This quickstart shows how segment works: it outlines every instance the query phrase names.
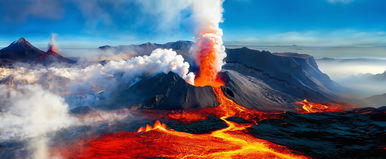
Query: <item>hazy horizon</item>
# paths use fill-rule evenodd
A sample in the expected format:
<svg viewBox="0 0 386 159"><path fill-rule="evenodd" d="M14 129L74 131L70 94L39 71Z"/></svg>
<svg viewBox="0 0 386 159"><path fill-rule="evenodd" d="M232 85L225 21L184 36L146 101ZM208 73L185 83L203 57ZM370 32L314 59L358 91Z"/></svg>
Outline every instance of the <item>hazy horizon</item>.
<svg viewBox="0 0 386 159"><path fill-rule="evenodd" d="M386 46L365 46L361 45L357 46L305 46L294 44L263 44L247 42L229 42L225 41L225 46L228 48L236 48L247 47L251 49L260 50L264 50L269 51L273 53L282 53L289 52L294 53L307 54L312 56L316 59L324 58L349 59L361 58L376 59L386 59ZM155 42L151 41L143 42L137 42L117 43L115 44L110 42L104 43L95 43L100 45L97 45L92 46L88 45L82 45L82 43L75 45L67 44L63 44L66 46L62 46L60 40L58 40L59 51L60 49L63 55L68 56L73 56L80 57L89 56L86 54L78 54L83 50L89 50L96 49L101 46L108 45L112 46L127 45L137 45L149 42L161 44L175 41ZM38 42L30 41L29 42L36 47L42 50L46 50L48 48L48 44L49 40L43 41ZM10 41L5 45L0 45L0 49L5 47L14 41ZM188 42L193 40L181 39ZM72 54L71 50L76 52L73 53ZM13 40L16 41L17 39Z"/></svg>

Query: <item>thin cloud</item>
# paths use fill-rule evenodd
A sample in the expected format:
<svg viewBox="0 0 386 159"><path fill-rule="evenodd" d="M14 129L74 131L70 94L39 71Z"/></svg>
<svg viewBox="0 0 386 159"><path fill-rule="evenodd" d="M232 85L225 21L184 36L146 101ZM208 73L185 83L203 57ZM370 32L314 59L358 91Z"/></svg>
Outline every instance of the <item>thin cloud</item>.
<svg viewBox="0 0 386 159"><path fill-rule="evenodd" d="M252 43L266 45L291 45L314 46L359 46L386 47L386 41L382 32L365 32L353 30L338 30L329 32L323 31L316 31L294 32L288 32L267 34L259 35L258 33L253 36L247 35L242 35L239 37L232 37L238 39L244 39L244 41L238 41L241 42ZM232 41L232 39L227 39L227 41Z"/></svg>
<svg viewBox="0 0 386 159"><path fill-rule="evenodd" d="M333 3L349 3L353 1L354 0L328 0L328 2Z"/></svg>

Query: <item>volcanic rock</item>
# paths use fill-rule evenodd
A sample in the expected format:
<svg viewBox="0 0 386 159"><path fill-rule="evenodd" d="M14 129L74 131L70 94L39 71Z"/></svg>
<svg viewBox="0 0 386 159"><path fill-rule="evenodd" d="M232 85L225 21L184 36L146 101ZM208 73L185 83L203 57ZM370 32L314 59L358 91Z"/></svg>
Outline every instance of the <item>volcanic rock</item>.
<svg viewBox="0 0 386 159"><path fill-rule="evenodd" d="M386 151L384 148L386 141L385 128L386 130L386 120L384 108L379 108L366 113L347 112L341 113L317 113L309 114L287 113L284 115L282 119L274 119L264 120L257 125L250 128L249 129L254 136L263 139L282 145L287 146L292 149L303 153L308 156L315 158L338 158L343 159L366 158L383 158Z"/></svg>
<svg viewBox="0 0 386 159"><path fill-rule="evenodd" d="M248 108L252 108L264 111L273 111L294 110L293 103L303 99L309 99L316 102L335 102L337 97L336 92L344 89L334 82L325 74L321 72L312 56L301 54L292 53L278 54L273 54L267 51L259 51L246 48L239 49L227 49L227 56L226 60L227 64L223 66L222 75L226 82L226 87L223 88L225 94L237 103Z"/></svg>
<svg viewBox="0 0 386 159"><path fill-rule="evenodd" d="M196 87L189 84L179 76L172 72L167 73L169 74L161 73L154 76L146 78L134 84L128 88L122 88L113 96L117 98L112 101L117 101L112 105L108 106L109 109L112 109L122 107L126 107L137 106L141 109L158 109L162 110L185 109L208 107L216 106L219 104L217 100L214 92L211 87Z"/></svg>

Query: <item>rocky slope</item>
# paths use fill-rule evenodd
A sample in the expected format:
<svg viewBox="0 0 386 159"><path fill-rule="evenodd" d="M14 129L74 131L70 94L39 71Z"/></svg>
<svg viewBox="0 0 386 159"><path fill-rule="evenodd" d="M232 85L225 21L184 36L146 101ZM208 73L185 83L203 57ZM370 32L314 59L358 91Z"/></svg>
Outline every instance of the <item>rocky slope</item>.
<svg viewBox="0 0 386 159"><path fill-rule="evenodd" d="M175 73L169 72L168 74L162 73L156 75L151 77L148 77L134 84L128 88L124 88L120 89L113 93L112 97L113 104L104 108L113 109L128 106L138 107L141 109L149 109L168 110L200 108L205 107L217 106L218 104L216 97L211 87L196 87L189 84Z"/></svg>
<svg viewBox="0 0 386 159"><path fill-rule="evenodd" d="M281 54L275 54L265 51L258 51L244 48L238 49L228 49L227 52L226 64L223 68L223 75L227 82L226 89L229 89L229 91L225 91L229 98L233 99L235 102L247 107L262 110L272 111L277 110L293 110L293 102L304 99L309 99L316 102L334 102L337 98L336 93L343 89L334 82L326 75L320 71L313 57L308 55L291 53ZM230 90L233 95L229 94Z"/></svg>
<svg viewBox="0 0 386 159"><path fill-rule="evenodd" d="M253 50L246 48L238 49L227 49L226 65L224 65L221 75L227 84L223 88L226 95L237 103L246 107L256 109L263 111L276 111L295 110L294 102L305 99L316 102L337 102L338 100L336 93L343 89L334 82L325 74L321 72L312 56L301 54L291 53L273 54L269 52ZM171 81L163 79L171 77L160 77L165 75L160 75L153 78L145 79L119 94L125 94L123 98L116 99L125 105L129 106L136 105L141 105L142 108L161 109L174 109L193 108L209 106L215 106L215 102L216 98L209 88L205 93L199 92L193 92L193 96L188 92L184 91L201 90L202 88L190 86L193 89L187 89L188 84L177 76L172 77L172 82L178 81L179 85L171 85ZM186 52L191 44L186 42L176 42L175 44L167 42L167 46L177 48L181 52ZM142 45L134 46L146 50L159 47L166 47L166 44L153 44L147 43Z"/></svg>
<svg viewBox="0 0 386 159"><path fill-rule="evenodd" d="M386 107L376 109L372 108L360 109L351 112L337 113L320 113L308 114L288 113L284 115L283 119L277 119L265 120L249 129L254 136L282 145L288 146L290 148L304 153L308 156L321 159L336 158L346 159L367 158L376 159L384 158L386 137L384 131L386 127L386 117L385 115Z"/></svg>

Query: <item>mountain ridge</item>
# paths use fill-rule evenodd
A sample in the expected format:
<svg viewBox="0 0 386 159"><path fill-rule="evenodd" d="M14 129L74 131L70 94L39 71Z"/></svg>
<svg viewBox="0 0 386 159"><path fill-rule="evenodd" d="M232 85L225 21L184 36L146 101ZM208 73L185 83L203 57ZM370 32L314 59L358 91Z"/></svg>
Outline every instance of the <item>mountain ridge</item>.
<svg viewBox="0 0 386 159"><path fill-rule="evenodd" d="M246 107L263 111L288 111L296 109L293 102L306 99L316 102L335 102L339 101L336 93L343 89L326 75L320 71L313 57L305 54L289 53L273 53L266 51L259 51L246 48L240 48L238 49L226 49L227 55L226 62L220 74L226 82L226 85L222 87L224 94L237 103ZM145 78L141 81L148 84L141 84L142 87L135 88L131 87L128 92L133 93L129 96L143 98L142 102L131 103L123 102L129 105L141 105L142 108L148 107L152 109L161 109L162 105L175 106L175 102L172 102L168 99L172 99L171 94L179 94L181 87L172 87L157 95L152 93L143 93L139 88L147 90L154 90L148 92L154 92L160 86L169 85L169 81L162 81L154 86L154 79ZM193 108L197 108L189 102L187 103L179 102L180 107L173 107L178 109ZM199 99L206 101L212 101L217 100L215 96L206 95ZM205 102L210 104L201 103L199 107L214 106L214 102ZM182 97L177 100L183 99L186 100L198 100L188 97ZM144 99L158 99L153 102L143 102L148 100ZM148 46L153 44L147 43L141 46ZM180 47L184 49L189 47ZM123 95L128 93L119 93ZM188 52L188 49L183 50Z"/></svg>

